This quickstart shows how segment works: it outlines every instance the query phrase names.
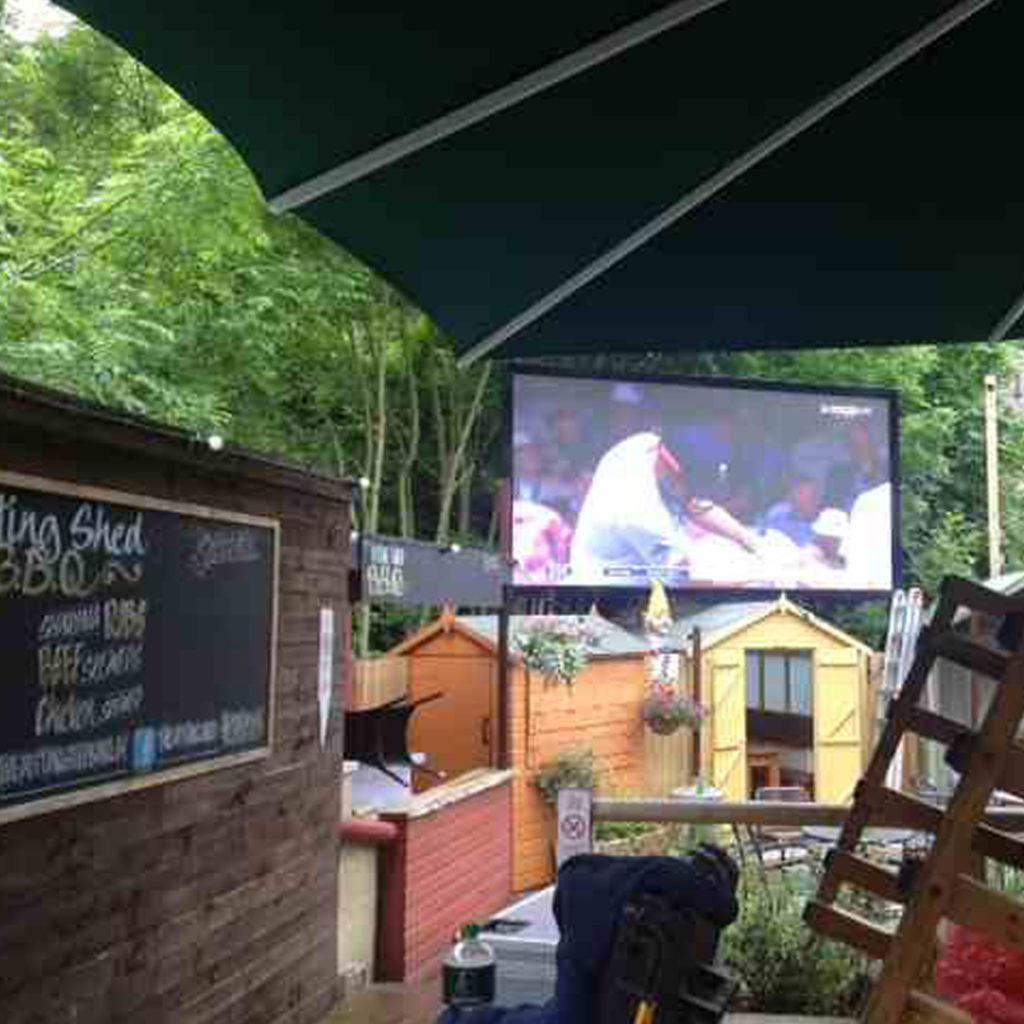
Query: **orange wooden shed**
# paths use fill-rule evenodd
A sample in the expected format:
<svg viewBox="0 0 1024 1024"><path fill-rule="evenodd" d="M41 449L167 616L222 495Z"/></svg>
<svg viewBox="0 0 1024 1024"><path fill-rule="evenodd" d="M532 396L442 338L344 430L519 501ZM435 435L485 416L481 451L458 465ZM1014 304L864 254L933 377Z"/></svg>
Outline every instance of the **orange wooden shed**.
<svg viewBox="0 0 1024 1024"><path fill-rule="evenodd" d="M526 673L514 653L509 670L511 716L510 757L515 773L512 804L513 852L513 887L519 891L546 885L553 876L554 815L532 781L537 772L567 749L593 750L600 790L621 795L664 793L668 786L681 786L690 780L690 736L656 737L644 728L639 709L647 690L647 641L593 614L582 619L594 641L589 663L573 687L549 684L535 673ZM498 625L496 616L456 617L447 613L389 653L409 658L409 696L412 701L439 691L444 697L421 708L411 722L410 749L427 755L429 765L451 777L493 763L497 753ZM514 616L511 623L512 651L515 636L530 617ZM419 786L432 786L431 779L422 779ZM656 774L670 780L664 783L651 777Z"/></svg>

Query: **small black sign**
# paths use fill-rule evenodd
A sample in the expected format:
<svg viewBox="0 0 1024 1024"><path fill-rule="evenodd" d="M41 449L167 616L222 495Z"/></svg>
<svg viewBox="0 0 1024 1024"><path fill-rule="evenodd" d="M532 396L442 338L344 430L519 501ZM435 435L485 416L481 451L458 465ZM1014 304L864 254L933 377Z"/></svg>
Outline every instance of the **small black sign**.
<svg viewBox="0 0 1024 1024"><path fill-rule="evenodd" d="M478 548L445 547L417 541L366 534L362 539L363 599L370 601L414 606L431 605L449 605L484 608L501 606L503 586L511 580L508 567L499 554Z"/></svg>
<svg viewBox="0 0 1024 1024"><path fill-rule="evenodd" d="M10 809L62 793L269 746L268 717L274 627L276 523L132 497L0 473L0 804L0 819L25 816Z"/></svg>

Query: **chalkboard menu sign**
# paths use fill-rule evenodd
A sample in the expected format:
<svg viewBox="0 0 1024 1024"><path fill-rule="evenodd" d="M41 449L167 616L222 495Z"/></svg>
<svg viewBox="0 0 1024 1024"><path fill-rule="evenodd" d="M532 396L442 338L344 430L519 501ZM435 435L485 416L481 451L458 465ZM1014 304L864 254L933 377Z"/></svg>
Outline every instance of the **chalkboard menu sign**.
<svg viewBox="0 0 1024 1024"><path fill-rule="evenodd" d="M174 778L265 754L270 745L270 709L276 624L277 523L266 520L0 472L0 822Z"/></svg>

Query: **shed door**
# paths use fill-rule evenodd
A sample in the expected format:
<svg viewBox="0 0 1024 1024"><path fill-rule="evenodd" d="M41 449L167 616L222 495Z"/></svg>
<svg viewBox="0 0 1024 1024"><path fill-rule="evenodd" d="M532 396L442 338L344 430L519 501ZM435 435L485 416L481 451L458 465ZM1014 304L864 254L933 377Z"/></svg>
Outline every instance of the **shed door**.
<svg viewBox="0 0 1024 1024"><path fill-rule="evenodd" d="M746 716L746 687L739 650L724 650L713 654L711 666L711 741L713 785L722 792L725 801L742 801L748 799Z"/></svg>
<svg viewBox="0 0 1024 1024"><path fill-rule="evenodd" d="M410 693L413 700L439 692L444 695L441 699L428 703L416 711L410 721L409 750L426 754L430 768L452 778L492 764L492 699L496 662L490 657L417 655L410 666ZM439 782L420 772L414 772L415 791L419 792Z"/></svg>
<svg viewBox="0 0 1024 1024"><path fill-rule="evenodd" d="M862 670L862 660L858 651L851 649L817 650L814 677L815 800L824 803L848 803L852 798L854 789L863 772L865 749L863 694L866 688Z"/></svg>

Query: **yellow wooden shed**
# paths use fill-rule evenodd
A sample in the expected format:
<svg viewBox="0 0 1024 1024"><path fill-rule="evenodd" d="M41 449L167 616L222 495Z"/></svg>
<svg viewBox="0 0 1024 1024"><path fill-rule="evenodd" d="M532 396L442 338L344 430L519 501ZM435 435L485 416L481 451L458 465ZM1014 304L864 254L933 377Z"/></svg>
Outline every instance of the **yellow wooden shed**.
<svg viewBox="0 0 1024 1024"><path fill-rule="evenodd" d="M690 645L695 627L700 633L700 697L711 712L701 731L701 772L731 801L756 799L759 789L799 785L817 802L842 803L849 801L868 760L873 739L874 700L870 672L873 651L862 642L783 597L773 602L718 606L676 624Z"/></svg>

